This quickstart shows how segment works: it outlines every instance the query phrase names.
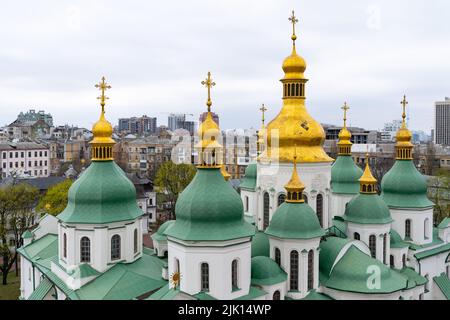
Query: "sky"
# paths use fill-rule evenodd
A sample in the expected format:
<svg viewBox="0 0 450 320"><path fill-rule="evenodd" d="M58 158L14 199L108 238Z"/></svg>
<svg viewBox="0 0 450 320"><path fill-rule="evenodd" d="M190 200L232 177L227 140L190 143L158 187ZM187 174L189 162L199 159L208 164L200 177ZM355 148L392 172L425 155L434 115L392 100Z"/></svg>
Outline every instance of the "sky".
<svg viewBox="0 0 450 320"><path fill-rule="evenodd" d="M407 94L410 129L429 132L433 124L433 104L450 95L450 24L448 20L450 0L398 0L394 1L338 0L243 0L99 1L32 0L3 1L0 17L0 126L14 121L18 113L29 109L44 110L53 114L55 124L72 124L90 128L99 117L98 91L94 86L104 75L112 87L108 92L107 117L115 125L118 118L145 115L159 117L159 125L167 125L167 113L188 113L188 119L197 120L200 113L206 110L206 89L200 84L210 70L216 85L212 90L213 111L219 113L221 129L260 127L260 107L263 102L268 108L267 119L274 118L282 106L281 94L282 60L291 53L291 25L287 19L294 8L299 22L297 26L297 51L307 61L307 109L314 118L322 123L341 124L342 106L346 100L351 108L348 115L350 125L371 129L381 129L384 123L400 118L402 96Z"/></svg>

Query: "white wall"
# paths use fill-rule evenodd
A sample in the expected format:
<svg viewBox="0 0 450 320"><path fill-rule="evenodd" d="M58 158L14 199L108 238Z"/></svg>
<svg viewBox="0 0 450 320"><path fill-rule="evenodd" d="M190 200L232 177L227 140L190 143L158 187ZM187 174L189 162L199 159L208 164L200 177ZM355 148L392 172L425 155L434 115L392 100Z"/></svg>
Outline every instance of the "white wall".
<svg viewBox="0 0 450 320"><path fill-rule="evenodd" d="M357 194L342 194L332 193L331 196L331 202L330 211L331 221L335 216L339 216L341 217L344 215L347 203L349 203Z"/></svg>
<svg viewBox="0 0 450 320"><path fill-rule="evenodd" d="M432 242L433 230L433 208L428 209L424 210L406 209L394 209L390 208L391 215L393 220L392 227L404 240L405 238L405 221L410 218L411 222L411 239L413 243L420 245L427 244ZM425 230L425 221L427 218L429 222ZM427 232L428 238L424 237Z"/></svg>
<svg viewBox="0 0 450 320"><path fill-rule="evenodd" d="M201 263L208 263L209 267L209 290L208 294L220 300L228 300L247 295L249 293L251 274L251 243L249 238L220 242L220 244L211 242L197 242L192 243L180 242L169 237L168 242L169 256L168 254L169 276L175 272L176 268L176 259L178 259L180 268L181 279L180 290L192 295L199 293L201 290ZM234 259L238 259L238 285L241 290L233 291L232 288L231 265Z"/></svg>

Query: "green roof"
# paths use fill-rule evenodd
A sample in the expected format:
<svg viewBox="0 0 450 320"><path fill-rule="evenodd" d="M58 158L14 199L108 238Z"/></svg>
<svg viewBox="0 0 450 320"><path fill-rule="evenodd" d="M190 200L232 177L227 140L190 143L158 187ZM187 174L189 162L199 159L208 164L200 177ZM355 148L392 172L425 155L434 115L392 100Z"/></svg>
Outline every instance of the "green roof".
<svg viewBox="0 0 450 320"><path fill-rule="evenodd" d="M167 229L175 223L175 220L171 220L164 222L158 229L156 233L152 234L152 239L158 241L162 241L167 240L167 236L164 233Z"/></svg>
<svg viewBox="0 0 450 320"><path fill-rule="evenodd" d="M361 193L349 202L346 207L344 216L343 217L345 221L350 222L362 224L387 224L392 222L392 220L388 206L386 205L381 197L376 194L367 194Z"/></svg>
<svg viewBox="0 0 450 320"><path fill-rule="evenodd" d="M363 173L362 169L355 164L351 156L343 155L339 155L333 165L331 169L331 188L333 193L344 194L358 194L360 188L359 179Z"/></svg>
<svg viewBox="0 0 450 320"><path fill-rule="evenodd" d="M248 190L250 191L254 191L256 187L257 171L257 167L256 163L252 164L249 164L246 169L245 171L245 175L243 180L239 186L240 189Z"/></svg>
<svg viewBox="0 0 450 320"><path fill-rule="evenodd" d="M204 292L201 292L193 296L199 300L218 300L214 298L208 294Z"/></svg>
<svg viewBox="0 0 450 320"><path fill-rule="evenodd" d="M162 287L147 298L146 300L172 300L178 295L180 291L177 289L173 288L169 288L169 284L166 284L166 285Z"/></svg>
<svg viewBox="0 0 450 320"><path fill-rule="evenodd" d="M277 263L268 257L259 256L251 258L251 283L254 285L270 285L277 284L283 282L287 280L287 274L280 267Z"/></svg>
<svg viewBox="0 0 450 320"><path fill-rule="evenodd" d="M426 258L449 251L450 251L450 243L448 243L443 245L442 245L435 248L419 252L413 255L418 260L420 260Z"/></svg>
<svg viewBox="0 0 450 320"><path fill-rule="evenodd" d="M347 223L343 220L343 218L339 216L335 216L332 221L332 226L338 229L339 233L338 231L339 235L338 236L346 238L347 227Z"/></svg>
<svg viewBox="0 0 450 320"><path fill-rule="evenodd" d="M255 227L244 220L243 204L239 195L230 184L226 182L221 173L219 168L198 168L197 172L194 178L184 191L180 195L176 204L176 222L168 229L163 233L169 236L182 240L195 241L221 241L253 236L255 233Z"/></svg>
<svg viewBox="0 0 450 320"><path fill-rule="evenodd" d="M390 247L393 248L404 248L409 247L410 244L404 241L403 240L399 234L393 229L391 229L390 234Z"/></svg>
<svg viewBox="0 0 450 320"><path fill-rule="evenodd" d="M407 280L406 278L377 260L371 257L352 244L346 251L340 259L334 266L329 275L329 264L324 268L322 265L323 257L328 253L321 250L320 259L320 281L325 286L336 290L367 294L383 294L395 292L407 288ZM370 268L375 266L379 268L381 277L380 287L370 288L367 284ZM324 260L330 259L326 257Z"/></svg>
<svg viewBox="0 0 450 320"><path fill-rule="evenodd" d="M299 300L335 300L333 299L327 295L322 293L318 293L316 290L312 290L305 298Z"/></svg>
<svg viewBox="0 0 450 320"><path fill-rule="evenodd" d="M65 223L100 224L122 221L133 220L143 215L142 211L138 206L136 200L136 190L133 184L114 161L94 161L82 175L73 184L69 190L67 208L56 217Z"/></svg>
<svg viewBox="0 0 450 320"><path fill-rule="evenodd" d="M444 229L450 226L450 217L445 217L447 218L444 218L438 226L439 229Z"/></svg>
<svg viewBox="0 0 450 320"><path fill-rule="evenodd" d="M281 205L280 205L273 215L272 219L266 231L266 234L276 237L286 239L308 239L320 237L326 234L325 232L321 227L318 217L312 208L307 203L295 203L285 202Z"/></svg>
<svg viewBox="0 0 450 320"><path fill-rule="evenodd" d="M433 278L434 281L446 298L448 300L450 300L450 280L445 273L443 273L439 276L437 276Z"/></svg>
<svg viewBox="0 0 450 320"><path fill-rule="evenodd" d="M40 259L46 259L53 256L57 254L58 246L58 239L57 235L53 234L48 234L40 238L29 244L18 249L18 252L25 256L29 260L33 262Z"/></svg>
<svg viewBox="0 0 450 320"><path fill-rule="evenodd" d="M22 234L22 238L25 239L32 238L33 236L33 234L28 230L27 230Z"/></svg>
<svg viewBox="0 0 450 320"><path fill-rule="evenodd" d="M100 273L92 267L91 266L90 264L84 263L77 268L75 269L71 275L72 277L82 279L82 278L86 278L94 276L98 276Z"/></svg>
<svg viewBox="0 0 450 320"><path fill-rule="evenodd" d="M251 286L247 295L246 295L233 300L253 300L260 297L265 296L267 293L263 290L257 287L253 286Z"/></svg>
<svg viewBox="0 0 450 320"><path fill-rule="evenodd" d="M28 300L43 300L53 286L53 285L48 279L44 277L36 288L33 292L29 297Z"/></svg>
<svg viewBox="0 0 450 320"><path fill-rule="evenodd" d="M413 269L409 267L406 267L399 271L400 274L404 276L408 279L409 287L413 287L423 285L427 283L427 279L419 274Z"/></svg>
<svg viewBox="0 0 450 320"><path fill-rule="evenodd" d="M382 191L381 196L389 207L396 208L428 208L434 205L427 197L427 183L425 177L421 175L414 165L413 160L397 160L393 166L384 176L382 180L381 187Z"/></svg>
<svg viewBox="0 0 450 320"><path fill-rule="evenodd" d="M244 218L246 222L250 224L255 225L255 219L253 215L252 216L246 215L244 215Z"/></svg>
<svg viewBox="0 0 450 320"><path fill-rule="evenodd" d="M269 257L270 255L270 244L268 236L262 231L257 231L255 235L253 236L251 244L251 255L252 257L263 256Z"/></svg>

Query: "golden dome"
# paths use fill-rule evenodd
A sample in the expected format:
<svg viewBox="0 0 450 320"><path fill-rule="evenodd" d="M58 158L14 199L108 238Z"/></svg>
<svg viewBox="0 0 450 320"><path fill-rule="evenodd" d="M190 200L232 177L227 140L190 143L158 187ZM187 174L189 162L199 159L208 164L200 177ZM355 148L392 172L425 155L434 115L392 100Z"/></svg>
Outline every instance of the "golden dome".
<svg viewBox="0 0 450 320"><path fill-rule="evenodd" d="M285 77L280 81L283 83L283 106L280 112L267 126L267 147L261 158L267 158L274 161L285 162L293 162L296 146L298 150L298 158L299 162L331 162L334 160L328 156L322 147L325 140L325 133L321 125L310 116L305 106L305 85L307 81L304 77L303 73L306 68L305 60L296 53L295 44L296 37L295 32L295 24L298 20L294 17L294 11L292 16L289 20L293 23L293 47L292 54L283 62L283 69L285 73Z"/></svg>
<svg viewBox="0 0 450 320"><path fill-rule="evenodd" d="M339 139L338 143L339 155L350 155L351 153L351 145L352 147L351 138L351 134L349 130L347 129L346 124L347 116L347 112L350 108L348 106L346 102L345 102L343 107L340 109L344 110L344 116L343 120L344 124L343 127L339 133L338 137Z"/></svg>
<svg viewBox="0 0 450 320"><path fill-rule="evenodd" d="M286 58L283 63L282 68L285 74L284 80L285 79L295 79L302 78L304 77L304 73L306 69L306 63L304 59L296 53L295 45L294 43L293 49L291 55Z"/></svg>
<svg viewBox="0 0 450 320"><path fill-rule="evenodd" d="M294 155L294 159L293 164L294 164L291 178L287 184L286 183L285 188L287 192L287 197L286 202L304 202L304 200L302 194L305 188L304 184L301 181L298 175L297 168L297 157L295 153Z"/></svg>
<svg viewBox="0 0 450 320"><path fill-rule="evenodd" d="M349 141L351 140L351 134L349 130L345 127L343 127L339 133L338 137L340 142Z"/></svg>
<svg viewBox="0 0 450 320"><path fill-rule="evenodd" d="M367 152L366 157L366 165L363 174L359 180L360 184L360 192L365 193L376 193L376 188L377 180L372 174L369 163L369 155Z"/></svg>
<svg viewBox="0 0 450 320"><path fill-rule="evenodd" d="M412 133L408 129L406 125L406 106L408 103L406 100L406 94L401 103L403 106L402 121L402 125L396 135L396 141L397 139L396 148L396 159L403 160L408 160L412 159L412 153L413 145L411 142L412 137Z"/></svg>
<svg viewBox="0 0 450 320"><path fill-rule="evenodd" d="M104 114L104 110L103 112L102 110L100 118L93 126L93 127L92 131L94 136L94 140L91 142L96 144L103 143L115 143L115 141L111 138L113 133L113 128L110 122L107 121Z"/></svg>

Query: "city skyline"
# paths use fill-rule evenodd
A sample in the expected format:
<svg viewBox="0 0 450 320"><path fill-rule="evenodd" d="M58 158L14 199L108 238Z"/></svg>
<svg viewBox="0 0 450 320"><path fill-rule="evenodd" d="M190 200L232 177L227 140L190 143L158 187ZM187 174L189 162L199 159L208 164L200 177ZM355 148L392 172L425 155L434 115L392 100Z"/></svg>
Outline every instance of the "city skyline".
<svg viewBox="0 0 450 320"><path fill-rule="evenodd" d="M433 106L435 101L443 100L450 81L443 76L449 71L443 59L450 50L444 39L449 30L442 15L450 5L442 1L434 1L432 7L423 1L389 3L385 1L337 4L327 1L330 14L320 9L324 4L288 1L275 4L269 1L229 2L218 2L212 6L204 1L196 1L188 5L178 2L163 5L141 4L121 10L121 3L84 2L72 7L50 1L39 8L21 10L14 4L7 4L1 16L4 23L18 25L14 29L0 31L0 38L6 46L0 50L0 65L4 71L0 76L2 125L12 123L20 112L33 108L52 113L56 124L76 124L90 129L97 114L95 94L92 88L99 76L105 75L112 85L107 110L109 120L116 125L119 118L146 115L158 118L158 124L166 124L164 113L192 113L194 122L205 109L206 95L200 83L207 71L211 71L217 84L212 93L213 103L212 110L221 116L222 129L260 127L259 107L263 102L268 108L266 119L272 120L281 106L281 62L290 52L290 27L285 13L296 7L298 16L298 51L307 61L306 77L310 79L307 91L307 107L312 116L324 123L341 124L340 108L345 100L350 104L349 125L371 129L382 129L384 123L401 118L400 100L404 93L408 96L410 128L430 133L433 123ZM138 29L145 35L135 36Z"/></svg>

